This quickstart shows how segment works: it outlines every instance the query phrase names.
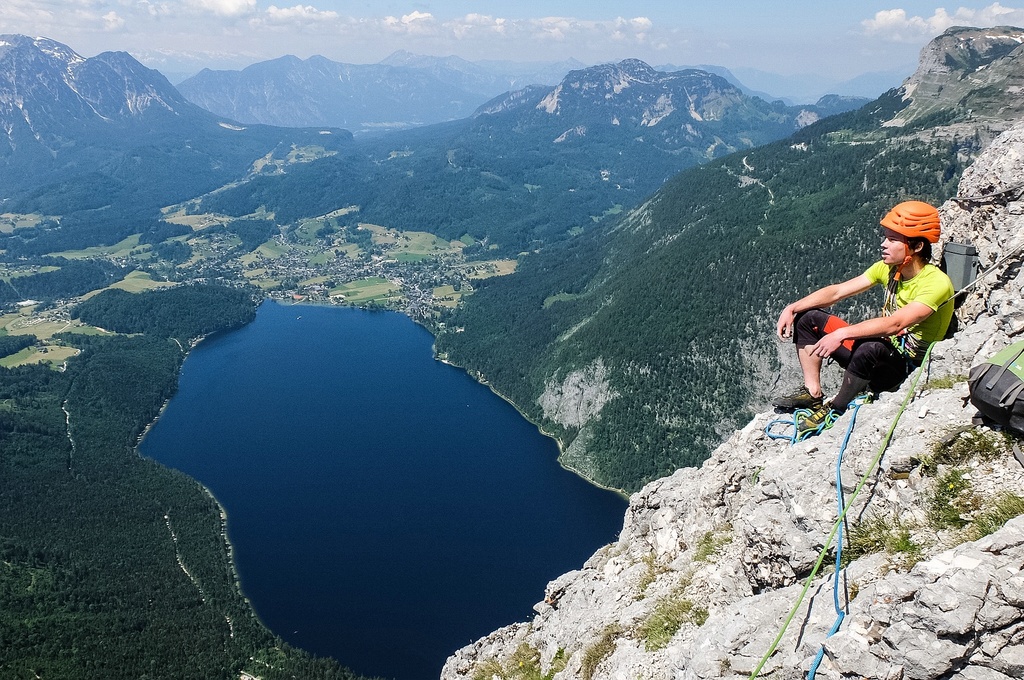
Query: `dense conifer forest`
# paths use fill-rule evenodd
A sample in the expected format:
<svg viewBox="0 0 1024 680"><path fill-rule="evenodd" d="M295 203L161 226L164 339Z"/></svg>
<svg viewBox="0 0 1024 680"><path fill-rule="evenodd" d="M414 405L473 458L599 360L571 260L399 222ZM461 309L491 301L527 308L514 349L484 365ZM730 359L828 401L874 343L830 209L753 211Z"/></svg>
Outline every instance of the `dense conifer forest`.
<svg viewBox="0 0 1024 680"><path fill-rule="evenodd" d="M186 285L163 291L154 291L141 295L115 289L105 291L77 305L72 311L72 318L80 318L86 323L120 333L132 334L141 333L151 337L176 338L185 342L214 332L228 330L247 324L255 318L255 292L247 289L208 285Z"/></svg>
<svg viewBox="0 0 1024 680"><path fill-rule="evenodd" d="M63 258L42 257L30 260L32 266L46 269L24 276L20 276L7 281L0 280L0 307L24 300L51 301L60 298L72 298L109 285L123 276L122 268L109 262L98 260L69 261Z"/></svg>

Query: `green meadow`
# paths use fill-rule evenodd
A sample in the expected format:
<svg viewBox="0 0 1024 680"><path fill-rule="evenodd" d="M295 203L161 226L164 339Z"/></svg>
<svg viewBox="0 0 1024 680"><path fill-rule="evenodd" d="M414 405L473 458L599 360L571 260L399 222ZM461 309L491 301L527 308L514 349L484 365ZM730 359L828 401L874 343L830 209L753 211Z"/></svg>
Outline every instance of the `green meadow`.
<svg viewBox="0 0 1024 680"><path fill-rule="evenodd" d="M331 296L344 295L346 302L354 304L369 302L385 303L401 296L401 289L383 277L370 277L338 286L330 291Z"/></svg>

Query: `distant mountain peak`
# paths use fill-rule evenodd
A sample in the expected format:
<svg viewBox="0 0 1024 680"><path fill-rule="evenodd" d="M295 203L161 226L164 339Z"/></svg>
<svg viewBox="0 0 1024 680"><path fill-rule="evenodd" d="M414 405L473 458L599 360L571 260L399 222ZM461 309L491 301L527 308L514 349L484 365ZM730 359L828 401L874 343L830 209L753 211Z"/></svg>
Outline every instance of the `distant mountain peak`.
<svg viewBox="0 0 1024 680"><path fill-rule="evenodd" d="M957 73L962 76L972 73L998 59L1008 56L1024 44L1024 28L1002 26L984 29L964 27L952 27L932 41L922 49L920 63L915 76L927 73Z"/></svg>
<svg viewBox="0 0 1024 680"><path fill-rule="evenodd" d="M468 117L489 99L538 83L549 87L559 82L578 62L544 63L487 62L473 63L456 56L438 57L419 55L399 49L377 64L344 64L316 55L304 61L290 55L251 65L240 71L203 71L179 83L177 88L188 100L208 110L241 122L289 126L331 125L364 132L417 126Z"/></svg>
<svg viewBox="0 0 1024 680"><path fill-rule="evenodd" d="M931 114L948 113L955 119L968 117L993 121L1001 130L1024 113L1024 102L1017 98L1003 96L1008 92L1020 91L1024 86L1024 27L1001 26L988 28L953 27L934 39L922 49L919 65L914 74L904 82L899 91L907 106L888 122L888 126L901 126Z"/></svg>
<svg viewBox="0 0 1024 680"><path fill-rule="evenodd" d="M561 83L535 105L538 110L551 115L564 115L568 110L578 113L604 111L603 117L616 126L630 119L639 127L653 127L680 110L688 120L700 122L719 119L726 109L742 101L745 97L736 87L721 77L696 69L674 72L658 71L640 59L628 59L617 63L603 64L570 72Z"/></svg>
<svg viewBox="0 0 1024 680"><path fill-rule="evenodd" d="M69 47L52 39L3 34L0 38L0 102L4 102L0 115L9 139L14 139L16 127L28 127L39 142L49 139L56 143L62 129L71 118L80 122L89 119L111 123L148 115L153 109L175 113L190 106L160 73L147 68L125 52L106 52L91 58L84 58Z"/></svg>
<svg viewBox="0 0 1024 680"><path fill-rule="evenodd" d="M978 120L985 120L992 131L1001 131L1024 115L1024 100L1006 94L1024 90L1024 29L1008 26L983 29L953 27L930 42L922 50L918 68L898 90L906 106L885 124L889 127L900 127L932 115L946 115L953 126L967 123L976 128Z"/></svg>
<svg viewBox="0 0 1024 680"><path fill-rule="evenodd" d="M46 37L30 37L18 34L0 34L0 48L6 47L11 48L34 48L47 55L67 61L73 60L84 61L84 59L68 46Z"/></svg>

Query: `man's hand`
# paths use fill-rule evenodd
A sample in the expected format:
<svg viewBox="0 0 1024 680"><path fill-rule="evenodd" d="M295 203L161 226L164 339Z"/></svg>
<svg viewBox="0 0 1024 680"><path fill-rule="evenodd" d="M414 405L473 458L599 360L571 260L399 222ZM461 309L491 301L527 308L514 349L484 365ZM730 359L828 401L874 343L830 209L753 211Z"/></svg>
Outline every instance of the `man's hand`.
<svg viewBox="0 0 1024 680"><path fill-rule="evenodd" d="M782 340L786 340L792 337L795 318L795 314L792 310L792 306L788 305L781 313L777 323L777 336Z"/></svg>
<svg viewBox="0 0 1024 680"><path fill-rule="evenodd" d="M842 344L847 339L845 331L847 327L843 327L825 335L816 343L808 348L808 351L811 356L816 356L826 358L832 355Z"/></svg>

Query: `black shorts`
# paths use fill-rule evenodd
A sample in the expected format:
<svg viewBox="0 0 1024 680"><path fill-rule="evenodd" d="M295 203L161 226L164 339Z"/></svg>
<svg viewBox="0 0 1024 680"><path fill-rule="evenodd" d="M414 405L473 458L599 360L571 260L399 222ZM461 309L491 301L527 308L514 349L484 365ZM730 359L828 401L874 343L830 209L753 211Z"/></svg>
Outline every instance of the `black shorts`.
<svg viewBox="0 0 1024 680"><path fill-rule="evenodd" d="M876 392L891 390L899 386L916 367L915 363L899 352L887 338L865 338L845 342L831 355L832 359L856 377L869 381L870 388ZM814 344L831 331L848 324L838 317L819 309L812 309L798 314L795 319L794 342L798 348Z"/></svg>

